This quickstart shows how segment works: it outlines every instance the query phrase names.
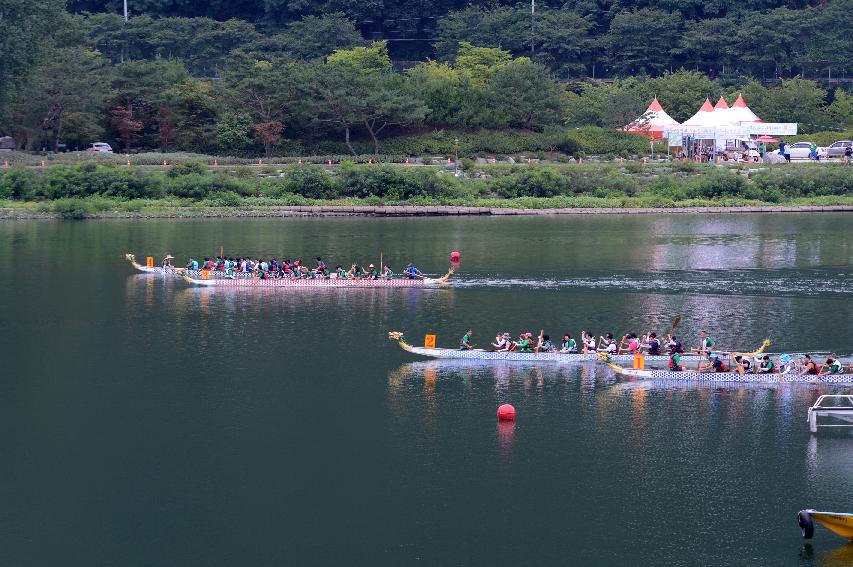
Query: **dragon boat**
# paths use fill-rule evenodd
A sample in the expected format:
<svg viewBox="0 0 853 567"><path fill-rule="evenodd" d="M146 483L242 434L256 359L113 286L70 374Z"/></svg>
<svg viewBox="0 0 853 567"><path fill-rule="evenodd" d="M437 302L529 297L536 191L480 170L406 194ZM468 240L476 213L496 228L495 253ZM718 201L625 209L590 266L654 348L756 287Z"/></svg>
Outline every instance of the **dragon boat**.
<svg viewBox="0 0 853 567"><path fill-rule="evenodd" d="M597 353L584 354L578 353L540 352L541 353L508 351L490 351L482 349L472 349L464 350L448 348L422 347L413 346L404 340L403 333L394 331L388 333L389 339L397 342L402 349L408 352L428 358L443 359L458 359L482 361L514 362L557 363L593 362L601 359ZM650 363L667 363L669 356L652 356L644 355L644 361ZM623 354L619 355L611 355L611 360L628 363L634 360L634 354ZM698 362L706 358L696 355L683 355L681 361Z"/></svg>
<svg viewBox="0 0 853 567"><path fill-rule="evenodd" d="M235 277L226 277L220 272L204 270L198 271L186 271L181 273L182 279L193 286L236 288L350 288L437 288L445 286L453 273L452 269L443 276L436 278L425 277L413 279L408 278L376 279L366 279L338 278L334 276L327 278L261 278L255 277L251 274L235 274Z"/></svg>
<svg viewBox="0 0 853 567"><path fill-rule="evenodd" d="M799 511L797 518L804 539L812 539L814 532L814 522L818 523L842 537L846 538L853 541L853 513L845 513L820 511L809 509Z"/></svg>
<svg viewBox="0 0 853 567"><path fill-rule="evenodd" d="M794 372L772 373L755 373L719 372L679 371L644 369L625 368L611 362L616 357L611 357L611 361L607 365L618 374L626 377L653 380L682 381L693 381L713 383L737 382L766 383L772 384L779 383L836 384L853 384L853 375L848 374L816 375L801 375ZM682 361L686 361L688 357L682 357Z"/></svg>

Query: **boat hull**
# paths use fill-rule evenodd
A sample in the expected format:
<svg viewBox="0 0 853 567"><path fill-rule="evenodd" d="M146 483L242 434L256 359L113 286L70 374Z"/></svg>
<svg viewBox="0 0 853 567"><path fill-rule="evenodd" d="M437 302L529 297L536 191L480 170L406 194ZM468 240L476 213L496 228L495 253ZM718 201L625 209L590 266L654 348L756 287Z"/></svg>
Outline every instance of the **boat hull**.
<svg viewBox="0 0 853 567"><path fill-rule="evenodd" d="M475 360L505 362L569 363L576 362L590 362L599 360L598 354L564 353L535 353L486 351L477 349L467 350L415 347L404 349L414 354L430 358ZM610 355L611 360L630 364L633 360L633 354L624 355ZM651 356L645 355L645 363L665 363L669 360L667 356ZM682 360L695 361L697 362L704 359L697 356L685 355Z"/></svg>
<svg viewBox="0 0 853 567"><path fill-rule="evenodd" d="M275 288L294 289L317 288L436 288L446 286L446 282L438 279L380 279L376 280L362 279L340 279L336 278L326 279L274 278L267 279L239 277L233 279L221 277L214 277L207 279L195 278L187 275L183 277L188 284L204 287L243 288Z"/></svg>
<svg viewBox="0 0 853 567"><path fill-rule="evenodd" d="M674 371L662 370L643 370L624 368L614 364L608 365L619 374L627 377L653 380L657 379L675 381L738 382L784 383L833 384L853 384L853 375L840 374L820 376L815 375L781 374L776 373L768 374L756 374L750 373L744 374L720 372Z"/></svg>
<svg viewBox="0 0 853 567"><path fill-rule="evenodd" d="M852 541L853 541L853 514L810 510L806 510L811 519L837 534Z"/></svg>

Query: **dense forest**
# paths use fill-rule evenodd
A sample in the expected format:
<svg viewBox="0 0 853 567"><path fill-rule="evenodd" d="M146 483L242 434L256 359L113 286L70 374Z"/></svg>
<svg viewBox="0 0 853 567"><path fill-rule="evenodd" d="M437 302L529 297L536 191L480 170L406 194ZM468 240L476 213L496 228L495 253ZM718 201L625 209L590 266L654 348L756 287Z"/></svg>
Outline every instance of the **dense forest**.
<svg viewBox="0 0 853 567"><path fill-rule="evenodd" d="M764 120L799 121L803 132L853 129L853 101L841 87L824 79L846 77L853 50L853 12L846 1L749 0L737 3L659 0L574 0L531 4L502 2L337 0L210 0L128 0L130 19L123 22L122 0L2 0L0 12L0 134L12 135L22 149L82 147L94 140L108 141L124 150L152 149L215 152L233 155L381 152L387 140L439 131L460 132L476 130L542 132L590 126L610 130L639 115L654 95L677 120L689 118L704 98L742 94Z"/></svg>

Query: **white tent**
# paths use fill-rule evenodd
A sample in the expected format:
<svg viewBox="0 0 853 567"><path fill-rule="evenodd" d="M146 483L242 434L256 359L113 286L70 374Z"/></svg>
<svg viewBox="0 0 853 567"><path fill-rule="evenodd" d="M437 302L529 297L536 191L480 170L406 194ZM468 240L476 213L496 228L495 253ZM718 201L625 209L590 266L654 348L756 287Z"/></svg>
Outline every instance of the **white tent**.
<svg viewBox="0 0 853 567"><path fill-rule="evenodd" d="M712 115L715 125L720 126L728 125L734 122L732 113L725 99L721 96L715 105Z"/></svg>
<svg viewBox="0 0 853 567"><path fill-rule="evenodd" d="M666 127L678 125L679 123L667 114L655 97L645 112L639 117L624 127L624 131L628 132L652 135L659 138Z"/></svg>
<svg viewBox="0 0 853 567"><path fill-rule="evenodd" d="M739 95L737 99L733 104L729 110L729 114L733 121L738 123L745 122L762 122L762 120L749 108L741 95Z"/></svg>
<svg viewBox="0 0 853 567"><path fill-rule="evenodd" d="M718 124L714 115L714 108L710 102L710 101L707 97L701 108L693 116L683 123L684 126L707 126L709 127L718 125Z"/></svg>

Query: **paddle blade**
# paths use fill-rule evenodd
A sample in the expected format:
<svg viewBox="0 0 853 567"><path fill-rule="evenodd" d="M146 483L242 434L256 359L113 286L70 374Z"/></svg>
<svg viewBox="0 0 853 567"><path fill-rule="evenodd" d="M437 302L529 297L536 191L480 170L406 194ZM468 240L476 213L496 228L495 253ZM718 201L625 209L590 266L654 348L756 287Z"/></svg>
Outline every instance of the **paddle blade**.
<svg viewBox="0 0 853 567"><path fill-rule="evenodd" d="M682 316L678 315L674 320L672 324L672 326L668 334L672 334L680 325L682 320Z"/></svg>

